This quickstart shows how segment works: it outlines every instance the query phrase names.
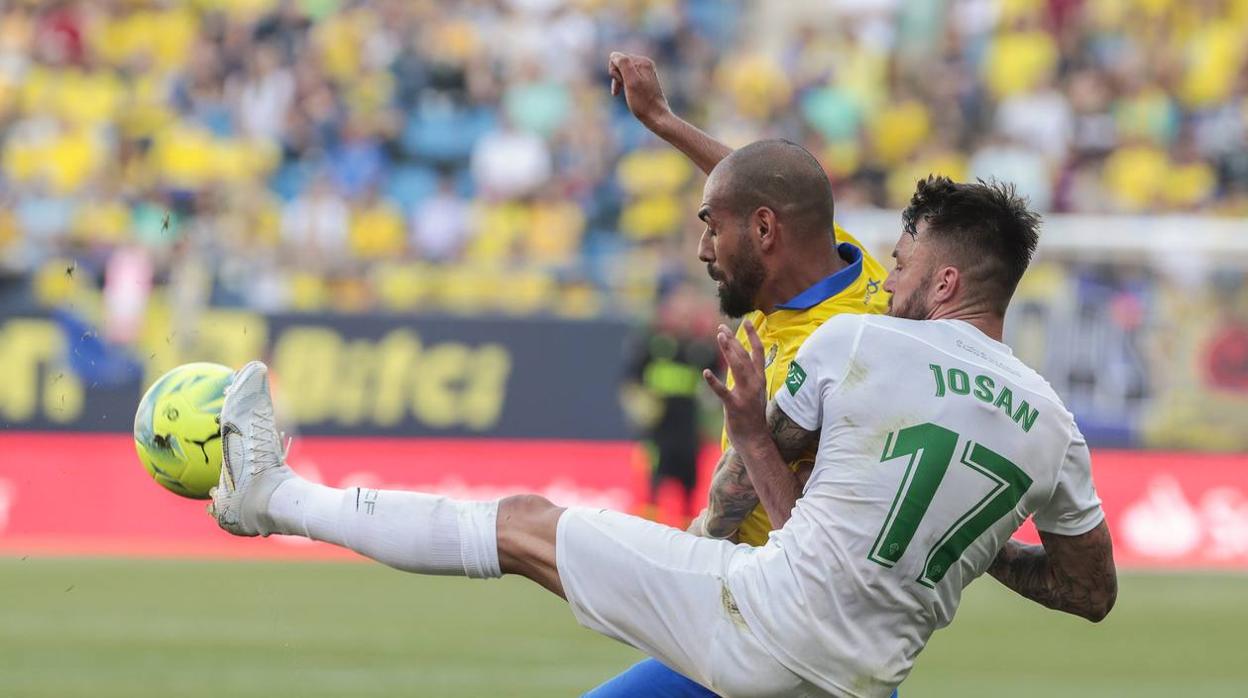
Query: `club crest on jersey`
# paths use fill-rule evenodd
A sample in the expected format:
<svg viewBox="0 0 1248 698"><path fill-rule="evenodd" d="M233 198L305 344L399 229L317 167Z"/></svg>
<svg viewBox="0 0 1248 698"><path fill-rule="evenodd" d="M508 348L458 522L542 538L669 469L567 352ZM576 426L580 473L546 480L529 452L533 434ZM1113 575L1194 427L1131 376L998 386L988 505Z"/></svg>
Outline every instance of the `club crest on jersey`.
<svg viewBox="0 0 1248 698"><path fill-rule="evenodd" d="M807 375L797 362L794 361L790 363L787 375L785 380L785 384L791 395L795 395L801 387L806 379Z"/></svg>
<svg viewBox="0 0 1248 698"><path fill-rule="evenodd" d="M870 304L875 294L879 292L881 287L881 281L874 279L867 279L867 289L864 295L863 302L865 306Z"/></svg>

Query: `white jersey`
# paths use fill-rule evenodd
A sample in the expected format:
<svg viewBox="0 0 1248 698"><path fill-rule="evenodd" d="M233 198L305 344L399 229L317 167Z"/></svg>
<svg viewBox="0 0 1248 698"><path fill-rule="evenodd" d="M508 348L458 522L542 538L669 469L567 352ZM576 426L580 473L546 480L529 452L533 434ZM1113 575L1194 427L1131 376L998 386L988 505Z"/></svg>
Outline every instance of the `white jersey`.
<svg viewBox="0 0 1248 698"><path fill-rule="evenodd" d="M933 631L951 622L965 585L986 571L1000 549L1029 515L1041 530L1066 535L1085 534L1104 519L1093 487L1087 446L1071 415L1045 380L1013 355L1010 349L962 321L912 321L873 315L842 315L825 322L802 346L775 401L788 417L805 429L822 431L812 474L787 524L729 575L729 586L749 626L785 667L836 695L887 696L906 676Z"/></svg>

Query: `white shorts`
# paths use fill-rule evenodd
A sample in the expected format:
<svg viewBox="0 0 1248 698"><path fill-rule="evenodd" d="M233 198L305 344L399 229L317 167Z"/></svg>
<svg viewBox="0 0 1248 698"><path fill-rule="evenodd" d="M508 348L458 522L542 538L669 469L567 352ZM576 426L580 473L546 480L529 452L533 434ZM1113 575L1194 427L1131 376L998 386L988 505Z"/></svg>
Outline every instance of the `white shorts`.
<svg viewBox="0 0 1248 698"><path fill-rule="evenodd" d="M748 629L725 582L733 562L753 553L753 547L698 537L672 528L613 511L571 508L562 515L557 527L556 560L561 581L573 614L583 626L639 649L700 684L723 696L823 696L828 695L778 663Z"/></svg>

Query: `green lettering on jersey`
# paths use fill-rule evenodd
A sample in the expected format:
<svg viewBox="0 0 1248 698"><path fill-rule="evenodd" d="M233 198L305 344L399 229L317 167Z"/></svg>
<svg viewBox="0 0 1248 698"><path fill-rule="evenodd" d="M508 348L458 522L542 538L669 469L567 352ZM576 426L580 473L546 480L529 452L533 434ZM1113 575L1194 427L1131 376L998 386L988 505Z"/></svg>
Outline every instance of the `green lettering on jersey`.
<svg viewBox="0 0 1248 698"><path fill-rule="evenodd" d="M1015 422L1020 424L1024 432L1029 432L1038 417L1038 410L1030 407L1027 401L1023 400L1014 414L1013 419Z"/></svg>
<svg viewBox="0 0 1248 698"><path fill-rule="evenodd" d="M990 376L984 375L978 375L975 379L976 387L974 391L974 396L978 399L986 403L991 403L993 399L993 391L995 387L995 381Z"/></svg>
<svg viewBox="0 0 1248 698"><path fill-rule="evenodd" d="M933 374L936 382L936 390L935 397L943 397L946 393L943 368L939 365L935 364L929 364L929 367Z"/></svg>
<svg viewBox="0 0 1248 698"><path fill-rule="evenodd" d="M803 384L807 377L806 373L795 360L790 363L785 382L785 384L791 395L795 395Z"/></svg>
<svg viewBox="0 0 1248 698"><path fill-rule="evenodd" d="M1012 389L1006 386L1001 386L1000 393L994 393L997 388L995 379L987 375L975 375L973 381L965 370L954 368L947 369L938 364L933 363L928 365L935 380L935 397L942 398L949 394L960 395L973 394L975 398L987 404L991 404L1002 411L1027 433L1038 419L1038 409L1031 407L1026 400L1021 400L1019 406L1015 409Z"/></svg>
<svg viewBox="0 0 1248 698"><path fill-rule="evenodd" d="M1000 408L1008 415L1012 416L1013 411L1012 392L1008 387L1003 387L994 404L996 407Z"/></svg>
<svg viewBox="0 0 1248 698"><path fill-rule="evenodd" d="M922 423L887 434L881 463L907 456L907 461L896 493L867 559L890 569L899 562L926 517L949 467L957 462L980 474L992 484L992 489L953 522L939 538L922 537L922 544L929 546L918 583L934 589L969 547L998 521L1011 514L1032 484L1032 477L1007 458L980 443L967 439L956 462L957 447L962 438L958 433L933 423Z"/></svg>
<svg viewBox="0 0 1248 698"><path fill-rule="evenodd" d="M968 394L970 390L970 378L966 372L957 368L953 368L948 371L948 381L950 390L955 394L964 395Z"/></svg>

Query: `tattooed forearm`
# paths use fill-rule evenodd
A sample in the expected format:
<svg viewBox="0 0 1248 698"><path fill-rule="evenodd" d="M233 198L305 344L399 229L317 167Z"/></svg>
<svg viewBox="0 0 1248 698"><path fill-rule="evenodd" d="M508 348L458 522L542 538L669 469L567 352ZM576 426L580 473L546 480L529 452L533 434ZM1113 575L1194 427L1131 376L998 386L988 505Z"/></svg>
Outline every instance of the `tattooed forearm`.
<svg viewBox="0 0 1248 698"><path fill-rule="evenodd" d="M792 462L812 452L818 445L821 430L808 431L789 418L774 401L768 404L767 413L767 423L772 438L782 458L787 462Z"/></svg>
<svg viewBox="0 0 1248 698"><path fill-rule="evenodd" d="M1021 595L1049 608L1078 615L1097 623L1110 612L1116 600L1117 583L1110 536L1107 525L1103 522L1090 532L1077 536L1063 536L1041 532L1042 546L1026 545L1010 540L987 570L993 577Z"/></svg>
<svg viewBox="0 0 1248 698"><path fill-rule="evenodd" d="M734 533L748 514L758 505L759 501L743 461L731 445L725 451L714 473L710 488L709 501L704 522L704 530L709 537L726 538Z"/></svg>
<svg viewBox="0 0 1248 698"><path fill-rule="evenodd" d="M807 455L818 442L819 431L810 432L797 425L772 403L767 410L768 434L754 443L743 444L741 451L731 445L724 453L713 477L704 529L712 537L727 537L734 533L748 514L760 504L759 489L755 487L747 466L747 453L753 467L774 476L767 480L764 489L767 499L763 501L775 528L783 525L802 491L808 470L796 473L787 465ZM780 465L770 462L778 451Z"/></svg>
<svg viewBox="0 0 1248 698"><path fill-rule="evenodd" d="M773 402L768 405L766 416L769 438L754 438L738 446L759 499L774 528L782 528L787 522L804 488L805 478L799 475L790 464L811 453L818 444L819 431L809 431L796 424Z"/></svg>

